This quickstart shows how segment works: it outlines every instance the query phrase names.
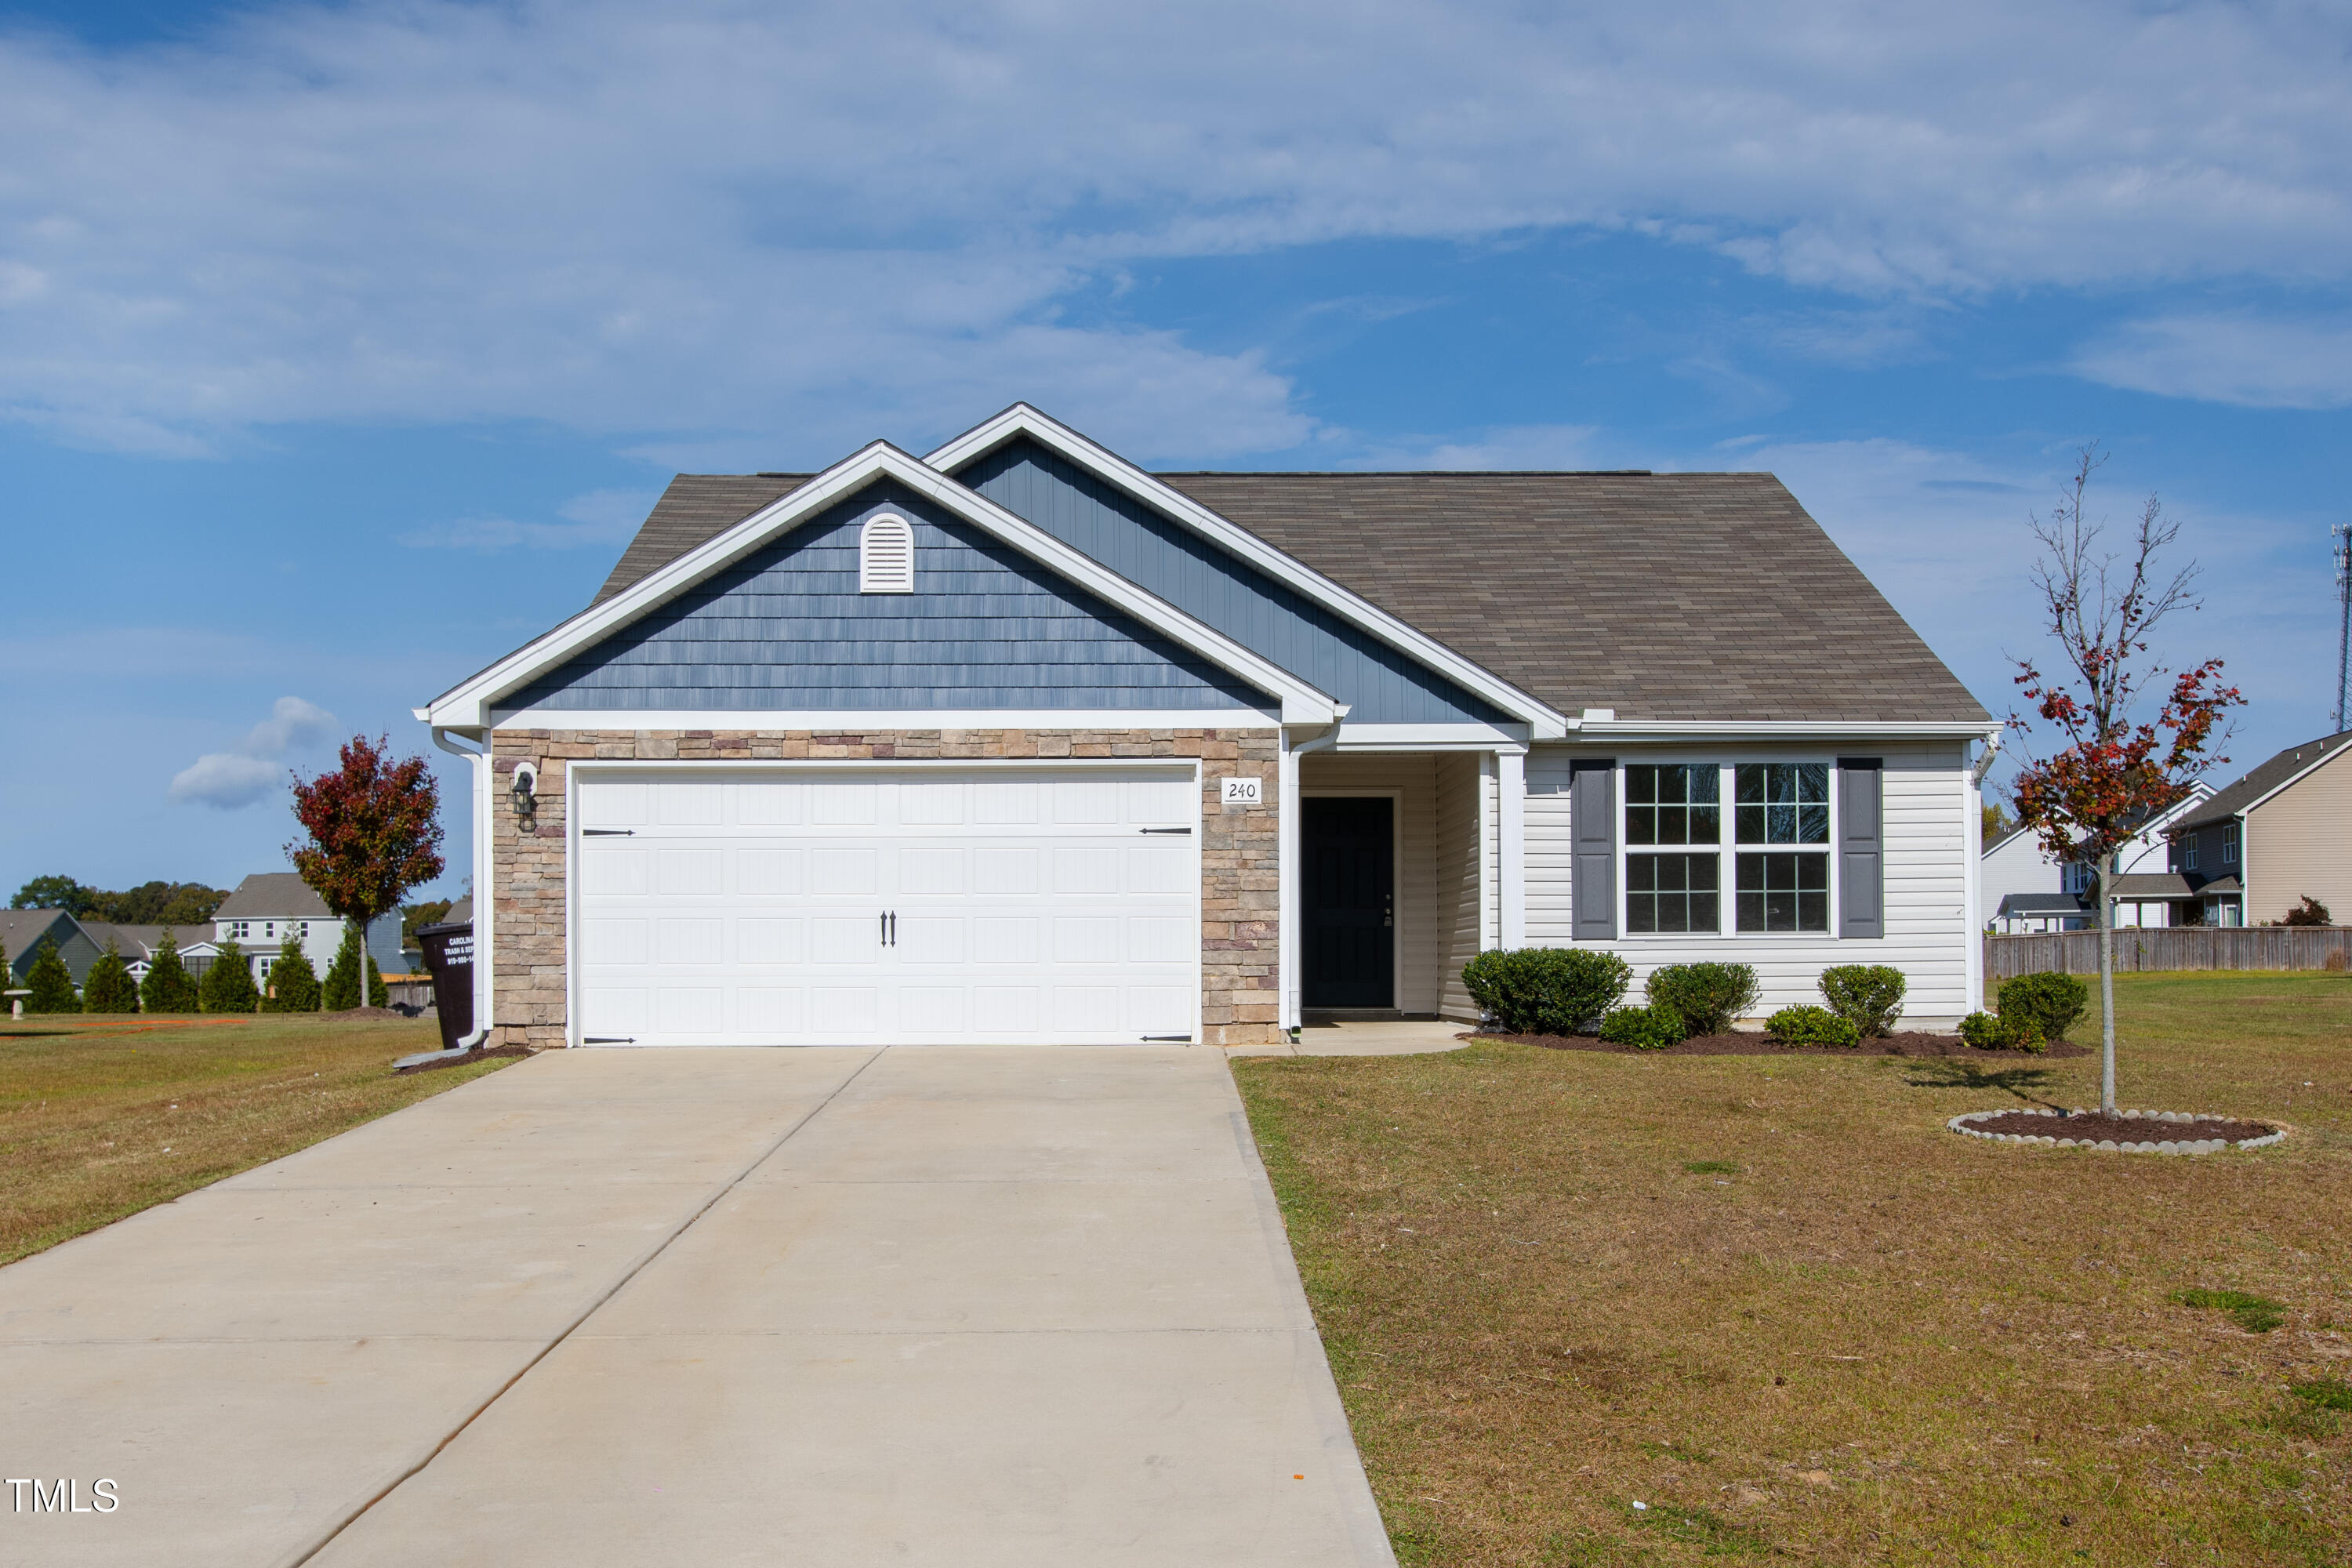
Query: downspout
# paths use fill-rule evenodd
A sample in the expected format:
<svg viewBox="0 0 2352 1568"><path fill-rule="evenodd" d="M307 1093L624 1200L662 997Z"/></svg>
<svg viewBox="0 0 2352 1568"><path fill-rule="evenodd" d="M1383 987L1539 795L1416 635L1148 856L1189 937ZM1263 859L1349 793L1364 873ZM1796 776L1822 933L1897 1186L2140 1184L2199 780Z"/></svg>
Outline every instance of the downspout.
<svg viewBox="0 0 2352 1568"><path fill-rule="evenodd" d="M1964 921L1968 933L1965 1006L1969 1013L1984 1009L1984 962L1985 945L1981 905L1982 840L1981 784L2000 752L2003 730L1996 729L1986 736L1983 752L1969 771L1964 796L1963 844L1969 847L1967 860L1969 870L1964 888Z"/></svg>
<svg viewBox="0 0 2352 1568"><path fill-rule="evenodd" d="M437 749L469 760L473 783L473 947L474 1031L458 1041L453 1051L467 1051L483 1047L490 1027L491 945L488 937L492 901L488 874L490 845L488 752L487 732L482 752L472 751L453 742L445 728L434 725L429 731Z"/></svg>
<svg viewBox="0 0 2352 1568"><path fill-rule="evenodd" d="M1301 757L1336 744L1350 705L1334 704L1334 721L1315 738L1293 744L1285 730L1280 762L1278 816L1278 880L1279 959L1282 1004L1279 1027L1295 1034L1301 1025L1301 948L1299 926Z"/></svg>

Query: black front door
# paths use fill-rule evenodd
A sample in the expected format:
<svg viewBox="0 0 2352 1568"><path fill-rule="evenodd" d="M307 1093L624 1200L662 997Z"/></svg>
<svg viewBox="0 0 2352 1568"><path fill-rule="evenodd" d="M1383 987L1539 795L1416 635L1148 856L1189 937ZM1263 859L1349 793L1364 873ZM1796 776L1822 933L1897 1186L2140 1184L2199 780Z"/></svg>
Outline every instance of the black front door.
<svg viewBox="0 0 2352 1568"><path fill-rule="evenodd" d="M1302 802L1303 941L1302 1005L1322 1008L1394 1007L1394 928L1393 799L1384 797L1307 799Z"/></svg>

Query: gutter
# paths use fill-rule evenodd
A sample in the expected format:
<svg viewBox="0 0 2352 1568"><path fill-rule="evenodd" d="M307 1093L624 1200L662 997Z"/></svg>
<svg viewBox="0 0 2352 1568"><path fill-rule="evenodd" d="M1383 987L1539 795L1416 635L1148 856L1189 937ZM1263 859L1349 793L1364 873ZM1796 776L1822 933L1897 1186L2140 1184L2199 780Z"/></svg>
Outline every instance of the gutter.
<svg viewBox="0 0 2352 1568"><path fill-rule="evenodd" d="M1336 746L1350 705L1334 704L1335 720L1313 739L1293 744L1285 731L1279 763L1278 841L1278 914L1282 1008L1278 1027L1296 1033L1301 1023L1301 999L1299 922L1301 757Z"/></svg>
<svg viewBox="0 0 2352 1568"><path fill-rule="evenodd" d="M489 1030L490 950L487 938L491 900L486 869L489 852L488 795L488 739L485 731L481 751L469 750L453 742L446 727L431 726L430 732L435 745L446 752L469 760L474 785L473 816L474 982L474 1030L447 1050L423 1053L398 1060L395 1071L421 1065L456 1061L483 1047Z"/></svg>

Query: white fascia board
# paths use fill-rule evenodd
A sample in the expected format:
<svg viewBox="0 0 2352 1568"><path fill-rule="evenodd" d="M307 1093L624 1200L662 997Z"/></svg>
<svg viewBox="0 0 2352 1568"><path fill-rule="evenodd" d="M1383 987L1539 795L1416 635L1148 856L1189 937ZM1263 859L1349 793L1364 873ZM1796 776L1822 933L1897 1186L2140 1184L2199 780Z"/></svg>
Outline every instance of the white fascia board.
<svg viewBox="0 0 2352 1568"><path fill-rule="evenodd" d="M493 709L490 719L495 729L616 731L672 731L825 734L876 731L919 731L1275 729L1281 721L1265 711L1249 709L1095 710L731 710Z"/></svg>
<svg viewBox="0 0 2352 1568"><path fill-rule="evenodd" d="M1570 721L1570 740L1681 740L1699 738L1731 740L1776 739L1849 739L1859 742L1906 739L1959 739L1988 740L2004 728L1999 721L1960 722L1731 722L1615 721Z"/></svg>
<svg viewBox="0 0 2352 1568"><path fill-rule="evenodd" d="M894 479L1257 689L1279 699L1285 722L1328 722L1333 700L1294 676L887 442L876 441L609 599L579 614L426 705L425 721L452 728L485 725L494 701L879 478Z"/></svg>
<svg viewBox="0 0 2352 1568"><path fill-rule="evenodd" d="M965 465L1023 435L1160 510L1261 572L1320 604L1360 629L1445 675L1447 679L1533 726L1537 738L1558 738L1569 726L1564 715L1118 456L1024 402L927 455L924 462L942 472Z"/></svg>

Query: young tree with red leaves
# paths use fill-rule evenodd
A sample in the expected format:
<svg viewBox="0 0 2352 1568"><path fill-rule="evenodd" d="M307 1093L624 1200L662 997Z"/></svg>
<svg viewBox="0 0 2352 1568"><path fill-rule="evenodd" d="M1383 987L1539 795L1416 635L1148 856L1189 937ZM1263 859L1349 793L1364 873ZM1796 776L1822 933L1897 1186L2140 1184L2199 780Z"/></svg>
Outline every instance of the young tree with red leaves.
<svg viewBox="0 0 2352 1568"><path fill-rule="evenodd" d="M2216 658L2178 672L2149 653L2151 634L2171 613L2200 607L2192 587L2198 570L2193 562L2164 578L2155 560L2179 534L2152 494L2141 510L2129 559L2096 552L2103 525L2084 521L2084 502L2090 479L2105 460L2095 445L2082 448L2076 470L2049 520L2032 522L2043 553L2034 568L2051 633L2069 668L2050 678L2028 659L2019 659L2021 693L2066 743L2050 756L2029 757L2013 787L2021 820L2060 863L2089 862L2097 876L2103 1043L2102 1112L2116 1110L2116 1040L2111 887L2117 852L2156 816L2184 799L2200 775L2230 759L2212 751L2226 741L2225 710L2244 702L2237 688L2219 685L2222 661ZM2170 685L2152 720L2145 716L2146 704ZM2009 722L2022 734L2032 726L2013 713Z"/></svg>
<svg viewBox="0 0 2352 1568"><path fill-rule="evenodd" d="M339 769L306 783L296 777L293 784L296 816L311 836L310 845L287 845L287 853L303 879L336 915L355 923L362 943L369 924L397 908L406 892L440 876L445 864L438 850L445 836L437 819L437 781L422 756L394 762L388 756L388 737L356 736L341 747Z"/></svg>

